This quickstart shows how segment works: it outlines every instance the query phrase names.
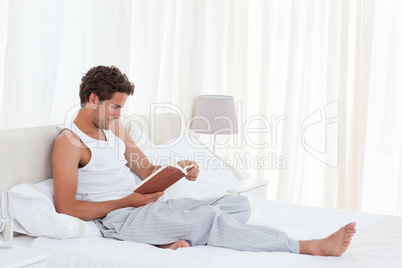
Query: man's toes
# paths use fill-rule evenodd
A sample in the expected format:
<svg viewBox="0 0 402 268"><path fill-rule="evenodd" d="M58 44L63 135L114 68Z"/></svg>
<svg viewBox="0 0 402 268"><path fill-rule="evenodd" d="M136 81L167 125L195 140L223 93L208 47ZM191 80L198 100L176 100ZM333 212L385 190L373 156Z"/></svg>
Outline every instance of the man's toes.
<svg viewBox="0 0 402 268"><path fill-rule="evenodd" d="M176 242L178 247L189 247L189 245L187 241L185 240L180 240Z"/></svg>
<svg viewBox="0 0 402 268"><path fill-rule="evenodd" d="M348 238L352 239L354 235L354 233L345 233L345 236L343 237Z"/></svg>
<svg viewBox="0 0 402 268"><path fill-rule="evenodd" d="M351 234L345 233L344 238L351 238L352 237Z"/></svg>
<svg viewBox="0 0 402 268"><path fill-rule="evenodd" d="M356 233L356 229L347 228L346 231L346 233Z"/></svg>

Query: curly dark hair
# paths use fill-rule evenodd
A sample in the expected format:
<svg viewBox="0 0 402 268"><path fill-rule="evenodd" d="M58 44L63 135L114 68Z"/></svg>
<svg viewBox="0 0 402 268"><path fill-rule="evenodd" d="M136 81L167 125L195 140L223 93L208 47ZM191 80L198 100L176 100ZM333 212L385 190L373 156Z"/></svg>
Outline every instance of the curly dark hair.
<svg viewBox="0 0 402 268"><path fill-rule="evenodd" d="M133 95L134 91L134 84L130 82L126 75L121 72L117 67L113 66L100 66L102 65L91 68L82 78L80 88L79 97L80 95L81 106L83 106L89 101L89 97L91 93L97 94L99 101L110 100L115 92L119 92L126 93L129 95Z"/></svg>

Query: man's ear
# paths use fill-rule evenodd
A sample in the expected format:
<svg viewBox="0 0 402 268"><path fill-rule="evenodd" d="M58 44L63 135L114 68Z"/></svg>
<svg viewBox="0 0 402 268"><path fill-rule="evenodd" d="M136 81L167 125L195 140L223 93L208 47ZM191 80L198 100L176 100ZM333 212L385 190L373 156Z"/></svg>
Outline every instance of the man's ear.
<svg viewBox="0 0 402 268"><path fill-rule="evenodd" d="M96 94L92 93L91 93L89 97L89 107L92 108L96 108L98 106L99 102L99 98Z"/></svg>

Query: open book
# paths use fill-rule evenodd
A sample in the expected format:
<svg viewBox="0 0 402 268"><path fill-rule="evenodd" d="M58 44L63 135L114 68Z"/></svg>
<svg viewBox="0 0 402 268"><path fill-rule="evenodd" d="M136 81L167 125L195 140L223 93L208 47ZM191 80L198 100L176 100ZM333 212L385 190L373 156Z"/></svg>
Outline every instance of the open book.
<svg viewBox="0 0 402 268"><path fill-rule="evenodd" d="M164 191L165 190L182 178L187 175L188 170L194 167L194 165L190 165L183 168L177 164L171 165L165 166L160 168L145 179L139 184L137 186L134 190L134 192L142 194L146 194Z"/></svg>

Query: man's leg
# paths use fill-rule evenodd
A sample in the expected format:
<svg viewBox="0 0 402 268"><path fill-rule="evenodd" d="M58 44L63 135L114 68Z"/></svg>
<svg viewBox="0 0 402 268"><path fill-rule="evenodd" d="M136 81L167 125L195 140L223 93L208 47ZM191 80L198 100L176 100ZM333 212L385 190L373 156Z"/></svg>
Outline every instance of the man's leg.
<svg viewBox="0 0 402 268"><path fill-rule="evenodd" d="M245 223L249 219L251 212L251 208L249 202L247 198L243 196L236 196L226 195L218 197L210 198L205 198L200 200L192 199L185 199L185 202L181 202L182 209L193 210L200 207L205 206L216 206L229 214L236 220L240 223ZM163 248L176 249L184 247L189 247L189 244L186 240L182 239L172 243L164 245L160 245L157 247Z"/></svg>
<svg viewBox="0 0 402 268"><path fill-rule="evenodd" d="M250 204L247 198L248 197L240 196L225 195L225 196L214 197L210 198L198 199L194 199L186 198L172 201L168 200L167 203L170 207L174 207L178 209L189 210L194 210L206 206L214 206L219 207L222 211L226 212L235 219L238 223L245 223L249 218L251 214L251 209ZM169 203L174 202L173 205Z"/></svg>
<svg viewBox="0 0 402 268"><path fill-rule="evenodd" d="M190 204L183 204L184 200L179 199L175 200L171 200L167 203L157 202L152 203L140 208L131 208L121 209L110 213L102 220L98 224L105 237L146 243L156 245L163 245L172 243L185 238L192 246L199 245L209 245L249 251L281 251L299 253L299 245L298 241L287 237L286 234L270 227L247 225L240 223L228 213L222 210L217 206L198 206L190 200ZM236 202L236 198L231 201Z"/></svg>
<svg viewBox="0 0 402 268"><path fill-rule="evenodd" d="M209 245L249 251L278 251L327 256L340 256L348 247L355 232L355 223L348 224L327 238L316 240L298 241L288 237L282 232L270 227L241 224L226 212L222 211L218 206L206 206L200 207L192 205L193 210L187 210L191 207L184 205L185 209L177 209L182 206L183 200L179 199L168 203L156 202L140 208L126 208L109 213L107 217L97 223L105 237L140 242L157 245L166 245L184 239L189 241L191 245Z"/></svg>

